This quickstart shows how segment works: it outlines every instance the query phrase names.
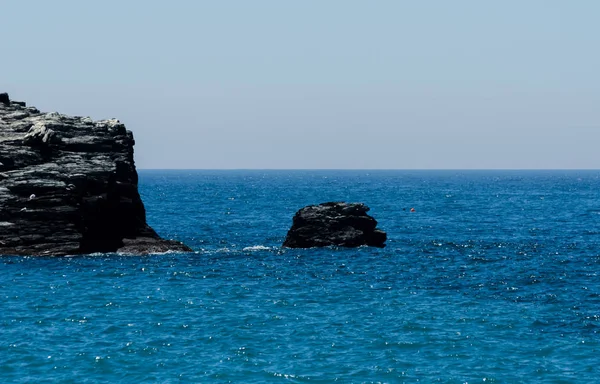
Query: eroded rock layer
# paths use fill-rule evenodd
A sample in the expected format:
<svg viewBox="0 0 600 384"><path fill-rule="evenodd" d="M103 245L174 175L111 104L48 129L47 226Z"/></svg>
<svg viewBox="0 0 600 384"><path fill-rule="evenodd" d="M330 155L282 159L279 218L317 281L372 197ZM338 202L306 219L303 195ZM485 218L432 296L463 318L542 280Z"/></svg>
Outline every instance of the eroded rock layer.
<svg viewBox="0 0 600 384"><path fill-rule="evenodd" d="M44 113L21 102L10 101L8 94L0 94L0 254L35 255L59 255L101 252L122 252L138 254L172 251L191 251L188 247L178 242L162 239L147 225L144 205L137 190L138 178L133 157L134 137L117 119L94 121L90 118L69 116L54 112Z"/></svg>

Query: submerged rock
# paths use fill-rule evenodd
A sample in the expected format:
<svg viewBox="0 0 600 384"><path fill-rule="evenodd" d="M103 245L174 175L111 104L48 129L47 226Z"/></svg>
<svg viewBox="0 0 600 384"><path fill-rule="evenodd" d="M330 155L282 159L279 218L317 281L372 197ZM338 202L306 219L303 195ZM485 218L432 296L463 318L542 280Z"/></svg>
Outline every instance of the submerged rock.
<svg viewBox="0 0 600 384"><path fill-rule="evenodd" d="M117 119L94 121L90 118L76 117L54 113L40 113L36 108L25 107L25 103L10 101L8 94L0 94L0 254L33 255L59 255L101 252L119 252L138 254L172 251L192 251L180 242L161 239L146 222L145 209L137 189L138 177L133 158L134 137Z"/></svg>
<svg viewBox="0 0 600 384"><path fill-rule="evenodd" d="M377 221L367 213L370 208L361 203L328 202L323 204L307 206L299 210L294 216L292 225L282 246L292 248L305 248L331 246L356 247L364 245L384 248L387 237L386 232L376 229Z"/></svg>

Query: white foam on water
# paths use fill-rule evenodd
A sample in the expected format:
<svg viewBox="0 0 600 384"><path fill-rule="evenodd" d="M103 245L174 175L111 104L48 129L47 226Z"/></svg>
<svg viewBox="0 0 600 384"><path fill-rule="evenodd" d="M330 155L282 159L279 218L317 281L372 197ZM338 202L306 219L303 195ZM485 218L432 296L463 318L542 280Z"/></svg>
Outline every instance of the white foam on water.
<svg viewBox="0 0 600 384"><path fill-rule="evenodd" d="M243 248L242 250L245 251L255 251L270 250L274 248L264 246L262 245L254 245L256 246L251 246Z"/></svg>

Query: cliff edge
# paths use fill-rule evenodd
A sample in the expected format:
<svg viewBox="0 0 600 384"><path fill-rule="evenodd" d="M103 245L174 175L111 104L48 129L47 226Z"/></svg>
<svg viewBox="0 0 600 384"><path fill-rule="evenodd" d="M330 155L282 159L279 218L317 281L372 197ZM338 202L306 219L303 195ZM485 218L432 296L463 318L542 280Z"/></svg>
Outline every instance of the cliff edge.
<svg viewBox="0 0 600 384"><path fill-rule="evenodd" d="M142 254L175 251L187 252L192 250L180 242L161 239L152 228L147 225L145 209L137 189L138 177L133 158L134 137L117 119L94 121L90 118L69 116L54 112L44 113L21 102L12 101L4 92L0 97L0 255L62 255L101 252L120 252L130 254Z"/></svg>

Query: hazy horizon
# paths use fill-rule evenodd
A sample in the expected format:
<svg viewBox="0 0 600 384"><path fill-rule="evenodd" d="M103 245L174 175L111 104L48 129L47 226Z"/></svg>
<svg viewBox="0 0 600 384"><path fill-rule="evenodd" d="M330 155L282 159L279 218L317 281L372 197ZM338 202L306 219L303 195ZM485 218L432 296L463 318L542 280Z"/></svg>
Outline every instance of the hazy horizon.
<svg viewBox="0 0 600 384"><path fill-rule="evenodd" d="M396 172L463 172L595 172L600 171L600 168L462 168L464 169L456 168L142 168L135 166L138 171L230 171L255 171L259 172L264 171L321 171L325 172L330 171L348 171L387 172L391 171Z"/></svg>
<svg viewBox="0 0 600 384"><path fill-rule="evenodd" d="M100 119L117 117L135 134L135 162L140 169L432 169L467 170L599 169L600 161L596 145L600 140L600 55L599 2L587 0L570 3L555 0L507 1L497 3L463 0L442 3L383 0L375 3L348 0L285 2L270 0L216 2L185 0L173 2L108 0L101 3L61 0L4 3L0 19L5 56L0 90L39 109Z"/></svg>

